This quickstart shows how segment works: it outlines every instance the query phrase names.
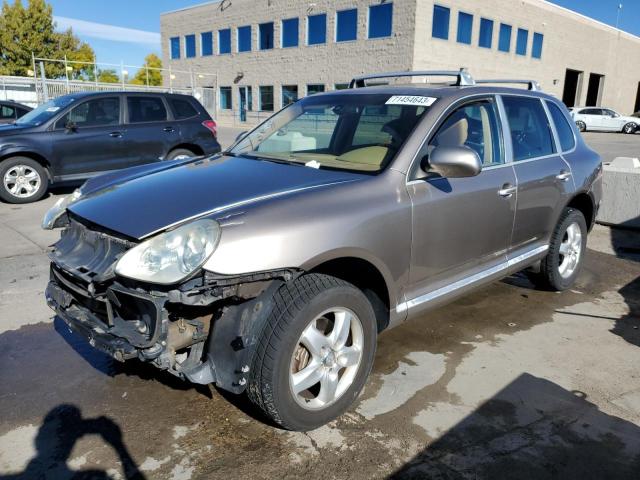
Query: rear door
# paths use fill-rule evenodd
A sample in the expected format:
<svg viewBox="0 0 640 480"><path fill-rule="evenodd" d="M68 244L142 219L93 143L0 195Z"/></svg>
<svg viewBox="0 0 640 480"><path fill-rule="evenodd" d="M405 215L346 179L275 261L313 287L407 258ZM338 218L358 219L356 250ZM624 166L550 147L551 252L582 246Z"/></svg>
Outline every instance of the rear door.
<svg viewBox="0 0 640 480"><path fill-rule="evenodd" d="M127 165L128 150L123 141L123 133L121 95L95 98L83 101L74 106L64 115L56 121L51 132L51 147L52 155L59 166L59 174L69 180L77 178L85 178L93 173L122 168Z"/></svg>
<svg viewBox="0 0 640 480"><path fill-rule="evenodd" d="M435 175L409 181L408 189L413 205L412 243L410 285L406 293L410 304L420 309L419 305L436 299L467 285L491 276L494 269L506 262L508 247L510 243L516 207L516 176L504 153L498 105L495 98L489 97L469 101L454 109L420 153L418 159L423 157L437 147L465 146L476 151L484 165L479 176L464 178L447 178Z"/></svg>
<svg viewBox="0 0 640 480"><path fill-rule="evenodd" d="M584 116L584 120L586 124L588 129L601 129L605 128L603 117L603 113L602 109L598 108L589 108L587 109L583 109L579 114Z"/></svg>
<svg viewBox="0 0 640 480"><path fill-rule="evenodd" d="M138 165L160 161L164 159L171 148L180 143L180 132L167 105L162 96L127 94L126 99L126 142L131 152L130 165Z"/></svg>
<svg viewBox="0 0 640 480"><path fill-rule="evenodd" d="M501 99L507 119L510 153L518 184L517 205L510 256L515 257L536 251L541 254L545 249L562 210L566 204L573 189L570 166L563 159L557 148L553 128L547 113L547 108L540 98L516 95L503 95Z"/></svg>

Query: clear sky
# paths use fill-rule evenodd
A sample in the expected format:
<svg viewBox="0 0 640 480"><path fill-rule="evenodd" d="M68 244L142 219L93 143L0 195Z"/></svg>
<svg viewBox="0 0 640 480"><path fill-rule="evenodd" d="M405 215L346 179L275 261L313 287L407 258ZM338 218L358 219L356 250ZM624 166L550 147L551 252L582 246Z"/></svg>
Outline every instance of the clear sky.
<svg viewBox="0 0 640 480"><path fill-rule="evenodd" d="M49 0L59 26L71 25L79 36L90 43L96 52L99 62L118 63L122 61L126 64L141 65L145 55L151 52L160 53L160 13L204 2L196 0ZM576 11L610 25L615 26L619 3L623 4L618 28L640 36L640 0L551 0L557 4ZM96 25L79 22L77 20L102 24ZM467 0L473 2L483 0Z"/></svg>

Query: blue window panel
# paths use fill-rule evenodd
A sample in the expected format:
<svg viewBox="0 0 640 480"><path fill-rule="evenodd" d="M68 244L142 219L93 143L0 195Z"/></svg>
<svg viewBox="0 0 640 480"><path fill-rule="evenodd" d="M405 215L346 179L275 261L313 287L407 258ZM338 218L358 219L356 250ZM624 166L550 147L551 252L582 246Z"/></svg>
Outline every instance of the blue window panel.
<svg viewBox="0 0 640 480"><path fill-rule="evenodd" d="M478 46L485 48L492 48L493 21L485 18L481 18L480 24L479 41Z"/></svg>
<svg viewBox="0 0 640 480"><path fill-rule="evenodd" d="M471 44L472 31L473 19L473 15L463 12L459 12L458 16L457 43Z"/></svg>
<svg viewBox="0 0 640 480"><path fill-rule="evenodd" d="M291 19L287 19L282 21L282 48L293 47L297 47L299 44L299 18L293 18Z"/></svg>
<svg viewBox="0 0 640 480"><path fill-rule="evenodd" d="M433 15L432 30L432 37L441 39L448 40L449 36L450 8L437 5L434 5Z"/></svg>
<svg viewBox="0 0 640 480"><path fill-rule="evenodd" d="M322 44L326 43L326 14L320 14L316 15L308 16L308 30L307 41L308 45L313 45Z"/></svg>
<svg viewBox="0 0 640 480"><path fill-rule="evenodd" d="M220 109L226 110L230 110L233 108L232 101L232 87L220 87Z"/></svg>
<svg viewBox="0 0 640 480"><path fill-rule="evenodd" d="M527 50L528 36L528 30L519 28L517 32L516 51L516 55L526 55Z"/></svg>
<svg viewBox="0 0 640 480"><path fill-rule="evenodd" d="M180 38L178 37L172 37L170 40L171 59L179 59L180 57Z"/></svg>
<svg viewBox="0 0 640 480"><path fill-rule="evenodd" d="M274 48L274 22L267 22L259 25L259 46L260 50L268 50Z"/></svg>
<svg viewBox="0 0 640 480"><path fill-rule="evenodd" d="M510 47L512 30L512 26L505 24L500 24L499 36L498 51L508 52L510 51Z"/></svg>
<svg viewBox="0 0 640 480"><path fill-rule="evenodd" d="M208 56L213 55L213 36L212 32L202 32L201 35L201 56Z"/></svg>
<svg viewBox="0 0 640 480"><path fill-rule="evenodd" d="M218 42L219 54L227 54L231 53L231 29L222 29L224 30L219 30L218 35Z"/></svg>
<svg viewBox="0 0 640 480"><path fill-rule="evenodd" d="M543 34L539 33L534 33L533 38L532 48L532 52L531 54L533 58L541 58L543 43Z"/></svg>
<svg viewBox="0 0 640 480"><path fill-rule="evenodd" d="M185 56L188 58L192 58L196 56L196 39L194 34L190 34L192 35L186 35L185 38Z"/></svg>
<svg viewBox="0 0 640 480"><path fill-rule="evenodd" d="M251 36L252 31L251 30L251 26L244 26L242 27L238 27L237 31L238 39L237 38L238 44L238 52L246 52L251 51Z"/></svg>
<svg viewBox="0 0 640 480"><path fill-rule="evenodd" d="M368 38L380 38L389 37L392 35L393 13L393 3L386 3L382 4L369 6L369 25Z"/></svg>
<svg viewBox="0 0 640 480"><path fill-rule="evenodd" d="M338 42L356 40L357 38L357 27L358 13L357 9L346 10L337 12L336 41Z"/></svg>

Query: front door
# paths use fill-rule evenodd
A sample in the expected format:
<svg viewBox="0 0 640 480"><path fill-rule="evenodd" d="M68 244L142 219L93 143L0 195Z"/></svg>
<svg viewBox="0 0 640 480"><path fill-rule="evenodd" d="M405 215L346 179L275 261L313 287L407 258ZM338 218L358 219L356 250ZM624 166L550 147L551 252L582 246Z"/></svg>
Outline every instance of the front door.
<svg viewBox="0 0 640 480"><path fill-rule="evenodd" d="M614 131L621 131L625 123L621 116L615 112L611 110L607 109L603 109L603 128L607 130Z"/></svg>
<svg viewBox="0 0 640 480"><path fill-rule="evenodd" d="M464 146L477 152L483 164L482 172L475 177L461 178L449 178L433 175L410 181L408 187L413 206L413 237L411 257L410 285L406 293L409 306L413 307L440 292L446 292L459 286L467 279L481 279L489 276L492 269L505 263L512 232L516 203L516 179L512 166L505 161L498 110L495 99L490 97L463 104L451 113L421 153L419 158L439 147Z"/></svg>
<svg viewBox="0 0 640 480"><path fill-rule="evenodd" d="M511 256L515 257L537 251L542 251L548 245L552 232L573 188L570 168L557 150L550 125L550 121L541 100L537 98L518 96L503 96L502 99L508 121L512 147L513 165L518 180L517 207L513 235Z"/></svg>
<svg viewBox="0 0 640 480"><path fill-rule="evenodd" d="M55 122L51 135L52 156L60 167L57 173L65 179L72 180L76 178L84 178L98 172L122 168L128 164L129 158L129 149L123 140L123 132L121 100L120 96L96 98L80 103Z"/></svg>

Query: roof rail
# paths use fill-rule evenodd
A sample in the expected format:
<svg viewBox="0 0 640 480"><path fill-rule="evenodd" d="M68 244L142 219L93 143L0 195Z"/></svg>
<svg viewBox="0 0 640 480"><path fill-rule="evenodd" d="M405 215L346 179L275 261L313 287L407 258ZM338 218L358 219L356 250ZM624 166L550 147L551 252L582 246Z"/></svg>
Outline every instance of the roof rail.
<svg viewBox="0 0 640 480"><path fill-rule="evenodd" d="M413 71L391 72L375 74L371 74L355 77L350 82L349 88L360 88L365 87L365 80L376 79L400 77L427 76L439 76L456 77L458 81L453 85L460 86L470 86L475 84L475 81L465 68L462 68L458 71L453 70L451 71L438 70L426 71Z"/></svg>
<svg viewBox="0 0 640 480"><path fill-rule="evenodd" d="M483 79L481 80L475 80L476 84L526 84L529 90L536 91L540 91L542 90L539 84L536 80L516 79Z"/></svg>

